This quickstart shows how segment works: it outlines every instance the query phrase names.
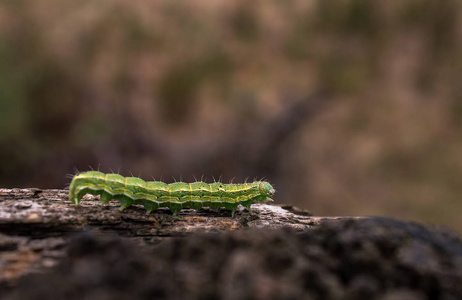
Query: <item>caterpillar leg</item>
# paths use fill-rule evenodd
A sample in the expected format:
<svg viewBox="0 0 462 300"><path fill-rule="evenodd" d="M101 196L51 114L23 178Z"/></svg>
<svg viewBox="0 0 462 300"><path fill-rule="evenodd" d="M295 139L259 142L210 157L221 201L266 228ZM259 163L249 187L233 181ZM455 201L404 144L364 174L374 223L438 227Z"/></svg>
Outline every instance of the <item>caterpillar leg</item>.
<svg viewBox="0 0 462 300"><path fill-rule="evenodd" d="M249 210L249 212L252 212L251 207L251 203L252 205L253 201L251 198L250 200L244 201L240 203L243 206Z"/></svg>
<svg viewBox="0 0 462 300"><path fill-rule="evenodd" d="M146 208L146 214L149 215L152 211L157 209L160 206L157 203L153 202L146 201L143 203L145 210Z"/></svg>
<svg viewBox="0 0 462 300"><path fill-rule="evenodd" d="M133 204L133 200L131 200L131 199L127 197L122 197L124 198L120 199L121 206L120 206L119 210L122 211L129 207Z"/></svg>
<svg viewBox="0 0 462 300"><path fill-rule="evenodd" d="M111 194L105 192L102 192L101 196L100 194L100 204L103 205L108 203L113 197Z"/></svg>
<svg viewBox="0 0 462 300"><path fill-rule="evenodd" d="M180 204L175 203L171 203L170 202L169 207L172 212L174 216L176 216L182 208L182 205Z"/></svg>
<svg viewBox="0 0 462 300"><path fill-rule="evenodd" d="M238 203L232 203L234 204L229 204L224 206L229 210L231 210L232 216L233 218L234 216L234 215L239 205Z"/></svg>

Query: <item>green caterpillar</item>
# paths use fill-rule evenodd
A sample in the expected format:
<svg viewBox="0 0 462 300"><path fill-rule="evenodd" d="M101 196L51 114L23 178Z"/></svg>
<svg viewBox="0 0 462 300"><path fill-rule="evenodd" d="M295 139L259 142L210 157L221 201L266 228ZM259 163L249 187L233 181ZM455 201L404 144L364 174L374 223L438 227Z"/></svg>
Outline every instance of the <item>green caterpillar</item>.
<svg viewBox="0 0 462 300"><path fill-rule="evenodd" d="M224 207L232 212L233 216L239 204L249 208L254 201L272 201L271 196L276 192L268 182L262 181L240 184L225 184L218 182L210 184L203 182L196 182L192 183L178 182L168 184L158 181L145 181L136 177L126 177L116 174L107 174L97 171L88 171L74 176L70 185L69 198L73 204L78 205L85 194L100 195L101 204L107 203L112 199L118 199L121 204L120 211L134 204L140 204L144 206L148 214L160 207L168 207L175 216L183 208L187 207L198 209L203 207L218 208Z"/></svg>

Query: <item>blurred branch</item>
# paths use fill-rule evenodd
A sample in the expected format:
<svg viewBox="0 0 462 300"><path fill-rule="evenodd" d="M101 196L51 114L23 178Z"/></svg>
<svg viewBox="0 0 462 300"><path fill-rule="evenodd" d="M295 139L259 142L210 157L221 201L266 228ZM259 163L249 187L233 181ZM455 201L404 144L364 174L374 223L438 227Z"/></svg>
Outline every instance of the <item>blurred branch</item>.
<svg viewBox="0 0 462 300"><path fill-rule="evenodd" d="M258 159L255 163L257 170L264 170L267 176L277 174L276 170L278 163L284 156L282 153L286 142L292 138L302 126L307 125L315 115L319 114L330 102L332 98L329 92L323 90L316 93L292 104L286 111L270 124L266 125L267 131L264 135L266 137L260 145Z"/></svg>

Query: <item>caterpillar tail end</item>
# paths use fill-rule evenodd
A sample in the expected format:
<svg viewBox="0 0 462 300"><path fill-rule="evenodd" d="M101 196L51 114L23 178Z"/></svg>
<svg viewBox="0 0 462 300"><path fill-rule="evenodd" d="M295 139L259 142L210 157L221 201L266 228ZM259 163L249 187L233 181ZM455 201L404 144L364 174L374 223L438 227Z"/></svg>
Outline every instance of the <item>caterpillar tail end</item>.
<svg viewBox="0 0 462 300"><path fill-rule="evenodd" d="M74 176L69 187L69 191L68 195L69 199L74 205L74 206L78 206L80 202L80 200L77 189L76 176Z"/></svg>
<svg viewBox="0 0 462 300"><path fill-rule="evenodd" d="M73 195L69 195L69 199L74 205L75 206L79 206L80 202L80 200L76 197L71 196Z"/></svg>

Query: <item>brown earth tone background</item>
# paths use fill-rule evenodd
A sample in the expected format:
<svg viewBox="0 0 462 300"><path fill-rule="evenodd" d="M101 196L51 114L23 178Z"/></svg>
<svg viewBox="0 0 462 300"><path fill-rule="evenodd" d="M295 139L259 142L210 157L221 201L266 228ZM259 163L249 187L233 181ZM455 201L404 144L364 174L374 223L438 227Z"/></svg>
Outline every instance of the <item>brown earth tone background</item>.
<svg viewBox="0 0 462 300"><path fill-rule="evenodd" d="M309 210L316 215L383 215L447 226L462 232L462 84L462 3L456 0L438 1L330 1L184 1L116 0L78 1L2 1L0 8L0 187L64 188L71 181L65 175L92 168L151 179L192 181L203 176L210 181L221 176L224 182L264 177L274 184L278 192L275 197L276 203L290 203Z"/></svg>

